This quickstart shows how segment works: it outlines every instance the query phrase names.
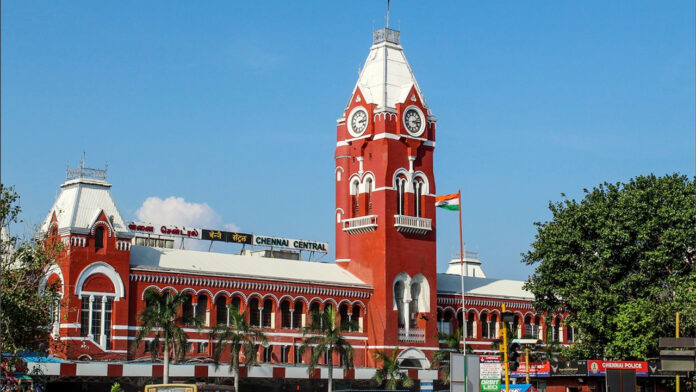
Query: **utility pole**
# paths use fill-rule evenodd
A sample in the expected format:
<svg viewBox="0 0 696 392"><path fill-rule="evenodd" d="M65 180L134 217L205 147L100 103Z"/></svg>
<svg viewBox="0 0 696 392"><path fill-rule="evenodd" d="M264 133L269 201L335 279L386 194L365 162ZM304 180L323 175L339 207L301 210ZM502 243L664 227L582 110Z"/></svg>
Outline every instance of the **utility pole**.
<svg viewBox="0 0 696 392"><path fill-rule="evenodd" d="M676 311L676 330L675 337L678 339L680 336L680 313ZM678 373L677 372L676 379L676 392L680 392L680 377Z"/></svg>
<svg viewBox="0 0 696 392"><path fill-rule="evenodd" d="M501 351L503 351L504 356L505 376L505 392L509 392L509 372L508 353L507 334L507 330L506 321L501 318L502 328L500 328L500 332L503 336L503 345ZM506 308L504 302L502 305L502 313L506 313Z"/></svg>

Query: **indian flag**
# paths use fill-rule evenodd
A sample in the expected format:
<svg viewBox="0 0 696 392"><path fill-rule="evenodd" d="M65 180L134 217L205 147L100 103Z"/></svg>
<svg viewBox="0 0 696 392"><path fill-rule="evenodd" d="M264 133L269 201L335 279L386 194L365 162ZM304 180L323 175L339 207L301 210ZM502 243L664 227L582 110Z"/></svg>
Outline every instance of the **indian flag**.
<svg viewBox="0 0 696 392"><path fill-rule="evenodd" d="M455 192L455 194L444 195L440 196L436 196L435 202L435 206L449 210L458 211L460 207L460 203L459 194Z"/></svg>

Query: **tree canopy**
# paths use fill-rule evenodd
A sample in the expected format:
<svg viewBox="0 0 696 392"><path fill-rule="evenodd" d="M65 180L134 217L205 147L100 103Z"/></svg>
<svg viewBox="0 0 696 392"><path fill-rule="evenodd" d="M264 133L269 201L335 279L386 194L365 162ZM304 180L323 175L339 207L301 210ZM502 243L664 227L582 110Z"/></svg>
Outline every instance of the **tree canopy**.
<svg viewBox="0 0 696 392"><path fill-rule="evenodd" d="M682 311L682 336L696 336L696 273L695 269L696 223L696 186L685 176L675 174L661 177L652 175L635 177L626 183L604 183L590 190L584 189L585 197L579 201L566 199L548 204L553 217L545 223L536 222L537 233L529 251L523 255L523 262L537 267L525 287L535 295L535 308L540 311L555 311L564 307L570 314L564 323L578 328L580 341L566 352L572 357L626 359L644 359L658 355L658 337L675 335L675 311Z"/></svg>
<svg viewBox="0 0 696 392"><path fill-rule="evenodd" d="M18 194L11 188L0 184L0 226L3 232L0 238L0 248L2 255L0 263L0 353L16 353L24 351L46 353L48 349L49 335L52 329L51 324L55 321L53 311L60 303L60 282L46 284L45 279L48 268L55 263L55 258L61 250L61 246L49 241L45 242L33 235L29 238L25 239L9 235L10 225L19 222L20 207Z"/></svg>

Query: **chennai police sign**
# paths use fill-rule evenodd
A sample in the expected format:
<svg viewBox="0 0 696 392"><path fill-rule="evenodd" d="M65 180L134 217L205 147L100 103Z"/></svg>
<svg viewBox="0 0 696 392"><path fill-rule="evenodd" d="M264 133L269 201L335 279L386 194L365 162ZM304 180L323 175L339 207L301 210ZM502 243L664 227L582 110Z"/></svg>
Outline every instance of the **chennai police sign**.
<svg viewBox="0 0 696 392"><path fill-rule="evenodd" d="M254 235L253 238L253 245L260 246L283 248L316 252L328 253L328 243L293 239Z"/></svg>

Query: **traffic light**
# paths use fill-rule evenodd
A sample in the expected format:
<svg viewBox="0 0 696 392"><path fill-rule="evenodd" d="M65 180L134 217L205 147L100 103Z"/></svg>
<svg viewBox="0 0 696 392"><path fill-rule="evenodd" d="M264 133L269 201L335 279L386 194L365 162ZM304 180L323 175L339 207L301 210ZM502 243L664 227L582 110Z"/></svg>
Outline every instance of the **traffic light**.
<svg viewBox="0 0 696 392"><path fill-rule="evenodd" d="M517 350L519 349L519 344L517 343L513 343L509 346L508 351L509 359L509 367L510 371L515 371L518 369L519 365L519 360L520 354Z"/></svg>

